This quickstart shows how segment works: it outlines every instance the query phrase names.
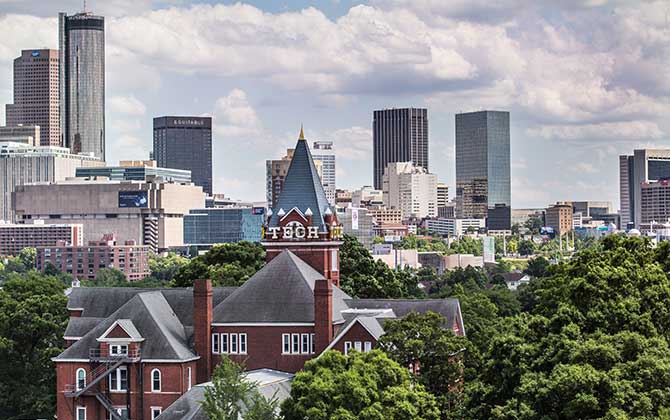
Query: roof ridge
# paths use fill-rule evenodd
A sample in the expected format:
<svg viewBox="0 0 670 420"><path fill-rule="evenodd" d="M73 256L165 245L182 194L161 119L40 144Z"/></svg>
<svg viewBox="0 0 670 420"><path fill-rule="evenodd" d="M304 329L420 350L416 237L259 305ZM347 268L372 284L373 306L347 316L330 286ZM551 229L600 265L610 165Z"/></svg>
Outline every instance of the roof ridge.
<svg viewBox="0 0 670 420"><path fill-rule="evenodd" d="M152 295L155 293L141 293L137 295L141 301L150 317L151 321L157 329L161 335L165 338L173 354L173 357L179 358L180 356L176 348L173 346L171 341L166 333L166 329L170 336L174 336L169 328L161 328L163 325L156 318L156 314L153 312L151 307L147 303L144 298L147 295ZM159 292L158 293L164 302L170 310L175 319L181 327L183 331L184 327L165 298L163 294ZM184 335L183 339L186 340L187 339L186 335L184 331ZM188 343L184 343L186 347L189 348ZM182 337L176 337L174 338L182 339Z"/></svg>

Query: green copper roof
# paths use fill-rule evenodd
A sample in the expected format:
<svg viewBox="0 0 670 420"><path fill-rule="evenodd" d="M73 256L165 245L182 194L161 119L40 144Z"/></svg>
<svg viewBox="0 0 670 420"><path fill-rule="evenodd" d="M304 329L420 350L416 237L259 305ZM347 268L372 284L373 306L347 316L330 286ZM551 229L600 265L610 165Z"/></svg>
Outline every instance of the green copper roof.
<svg viewBox="0 0 670 420"><path fill-rule="evenodd" d="M309 208L313 214L313 225L319 226L323 231L324 225L324 214L330 207L306 140L304 138L298 140L292 160L284 182L283 188L270 221L269 226L277 226L280 218L277 213L282 209L286 214L295 207L304 214Z"/></svg>

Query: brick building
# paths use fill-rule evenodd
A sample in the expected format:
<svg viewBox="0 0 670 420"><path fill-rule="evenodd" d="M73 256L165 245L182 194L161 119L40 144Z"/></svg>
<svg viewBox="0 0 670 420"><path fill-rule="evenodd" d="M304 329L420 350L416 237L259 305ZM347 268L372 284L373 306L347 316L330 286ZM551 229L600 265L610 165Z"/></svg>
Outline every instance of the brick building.
<svg viewBox="0 0 670 420"><path fill-rule="evenodd" d="M148 260L150 248L145 245L138 245L133 241L127 241L123 244L117 244L114 235L106 235L99 241L90 241L87 246L67 244L63 240L51 246L37 247L36 263L37 269L43 271L49 262L62 272L67 273L80 280L94 280L99 270L103 268L114 268L123 271L129 281L140 280L150 275Z"/></svg>
<svg viewBox="0 0 670 420"><path fill-rule="evenodd" d="M305 141L301 134L280 198L274 211L268 212L263 231L268 264L238 288L212 288L210 280L195 280L193 288L169 289L74 288L68 302L71 318L65 333L68 348L56 358L58 419L120 418L127 413L131 419L153 419L195 385L209 381L214 368L224 355L252 370L269 369L291 373L299 371L307 361L330 349L370 351L384 332L384 321L415 312L433 311L445 315L446 326L459 335L465 335L458 299L413 300L354 299L339 289L339 250L342 228L327 200Z"/></svg>
<svg viewBox="0 0 670 420"><path fill-rule="evenodd" d="M21 250L27 247L38 247L53 246L60 242L73 246L80 246L83 242L83 226L80 224L60 224L46 225L36 220L33 224L4 224L0 223L0 255L5 256L13 256L18 255Z"/></svg>

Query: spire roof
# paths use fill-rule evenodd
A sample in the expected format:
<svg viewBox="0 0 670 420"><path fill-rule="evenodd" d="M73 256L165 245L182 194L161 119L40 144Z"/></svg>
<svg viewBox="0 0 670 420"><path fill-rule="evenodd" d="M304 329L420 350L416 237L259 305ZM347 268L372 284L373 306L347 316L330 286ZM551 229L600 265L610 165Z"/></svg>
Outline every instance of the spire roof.
<svg viewBox="0 0 670 420"><path fill-rule="evenodd" d="M324 215L330 206L328 201L306 140L301 126L300 137L297 142L294 154L285 179L284 184L269 224L271 226L277 226L281 216L279 212L281 208L290 213L290 209L296 208L305 214L308 208L313 214L313 226L319 226L321 231L325 230Z"/></svg>

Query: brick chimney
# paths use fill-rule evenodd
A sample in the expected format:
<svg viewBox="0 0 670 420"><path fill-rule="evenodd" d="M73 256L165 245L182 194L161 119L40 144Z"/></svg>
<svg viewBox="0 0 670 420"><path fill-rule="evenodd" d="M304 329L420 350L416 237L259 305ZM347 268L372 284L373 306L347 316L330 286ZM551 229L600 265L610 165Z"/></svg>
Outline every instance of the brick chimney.
<svg viewBox="0 0 670 420"><path fill-rule="evenodd" d="M199 279L194 281L193 294L193 323L195 348L196 352L200 357L197 362L196 379L198 383L208 382L211 375L211 361L212 357L211 350L211 328L213 308L213 293L211 280L207 279Z"/></svg>
<svg viewBox="0 0 670 420"><path fill-rule="evenodd" d="M329 279L321 279L315 281L314 292L314 315L315 349L315 353L319 354L326 349L333 339L332 314L332 297L333 293L332 284Z"/></svg>

